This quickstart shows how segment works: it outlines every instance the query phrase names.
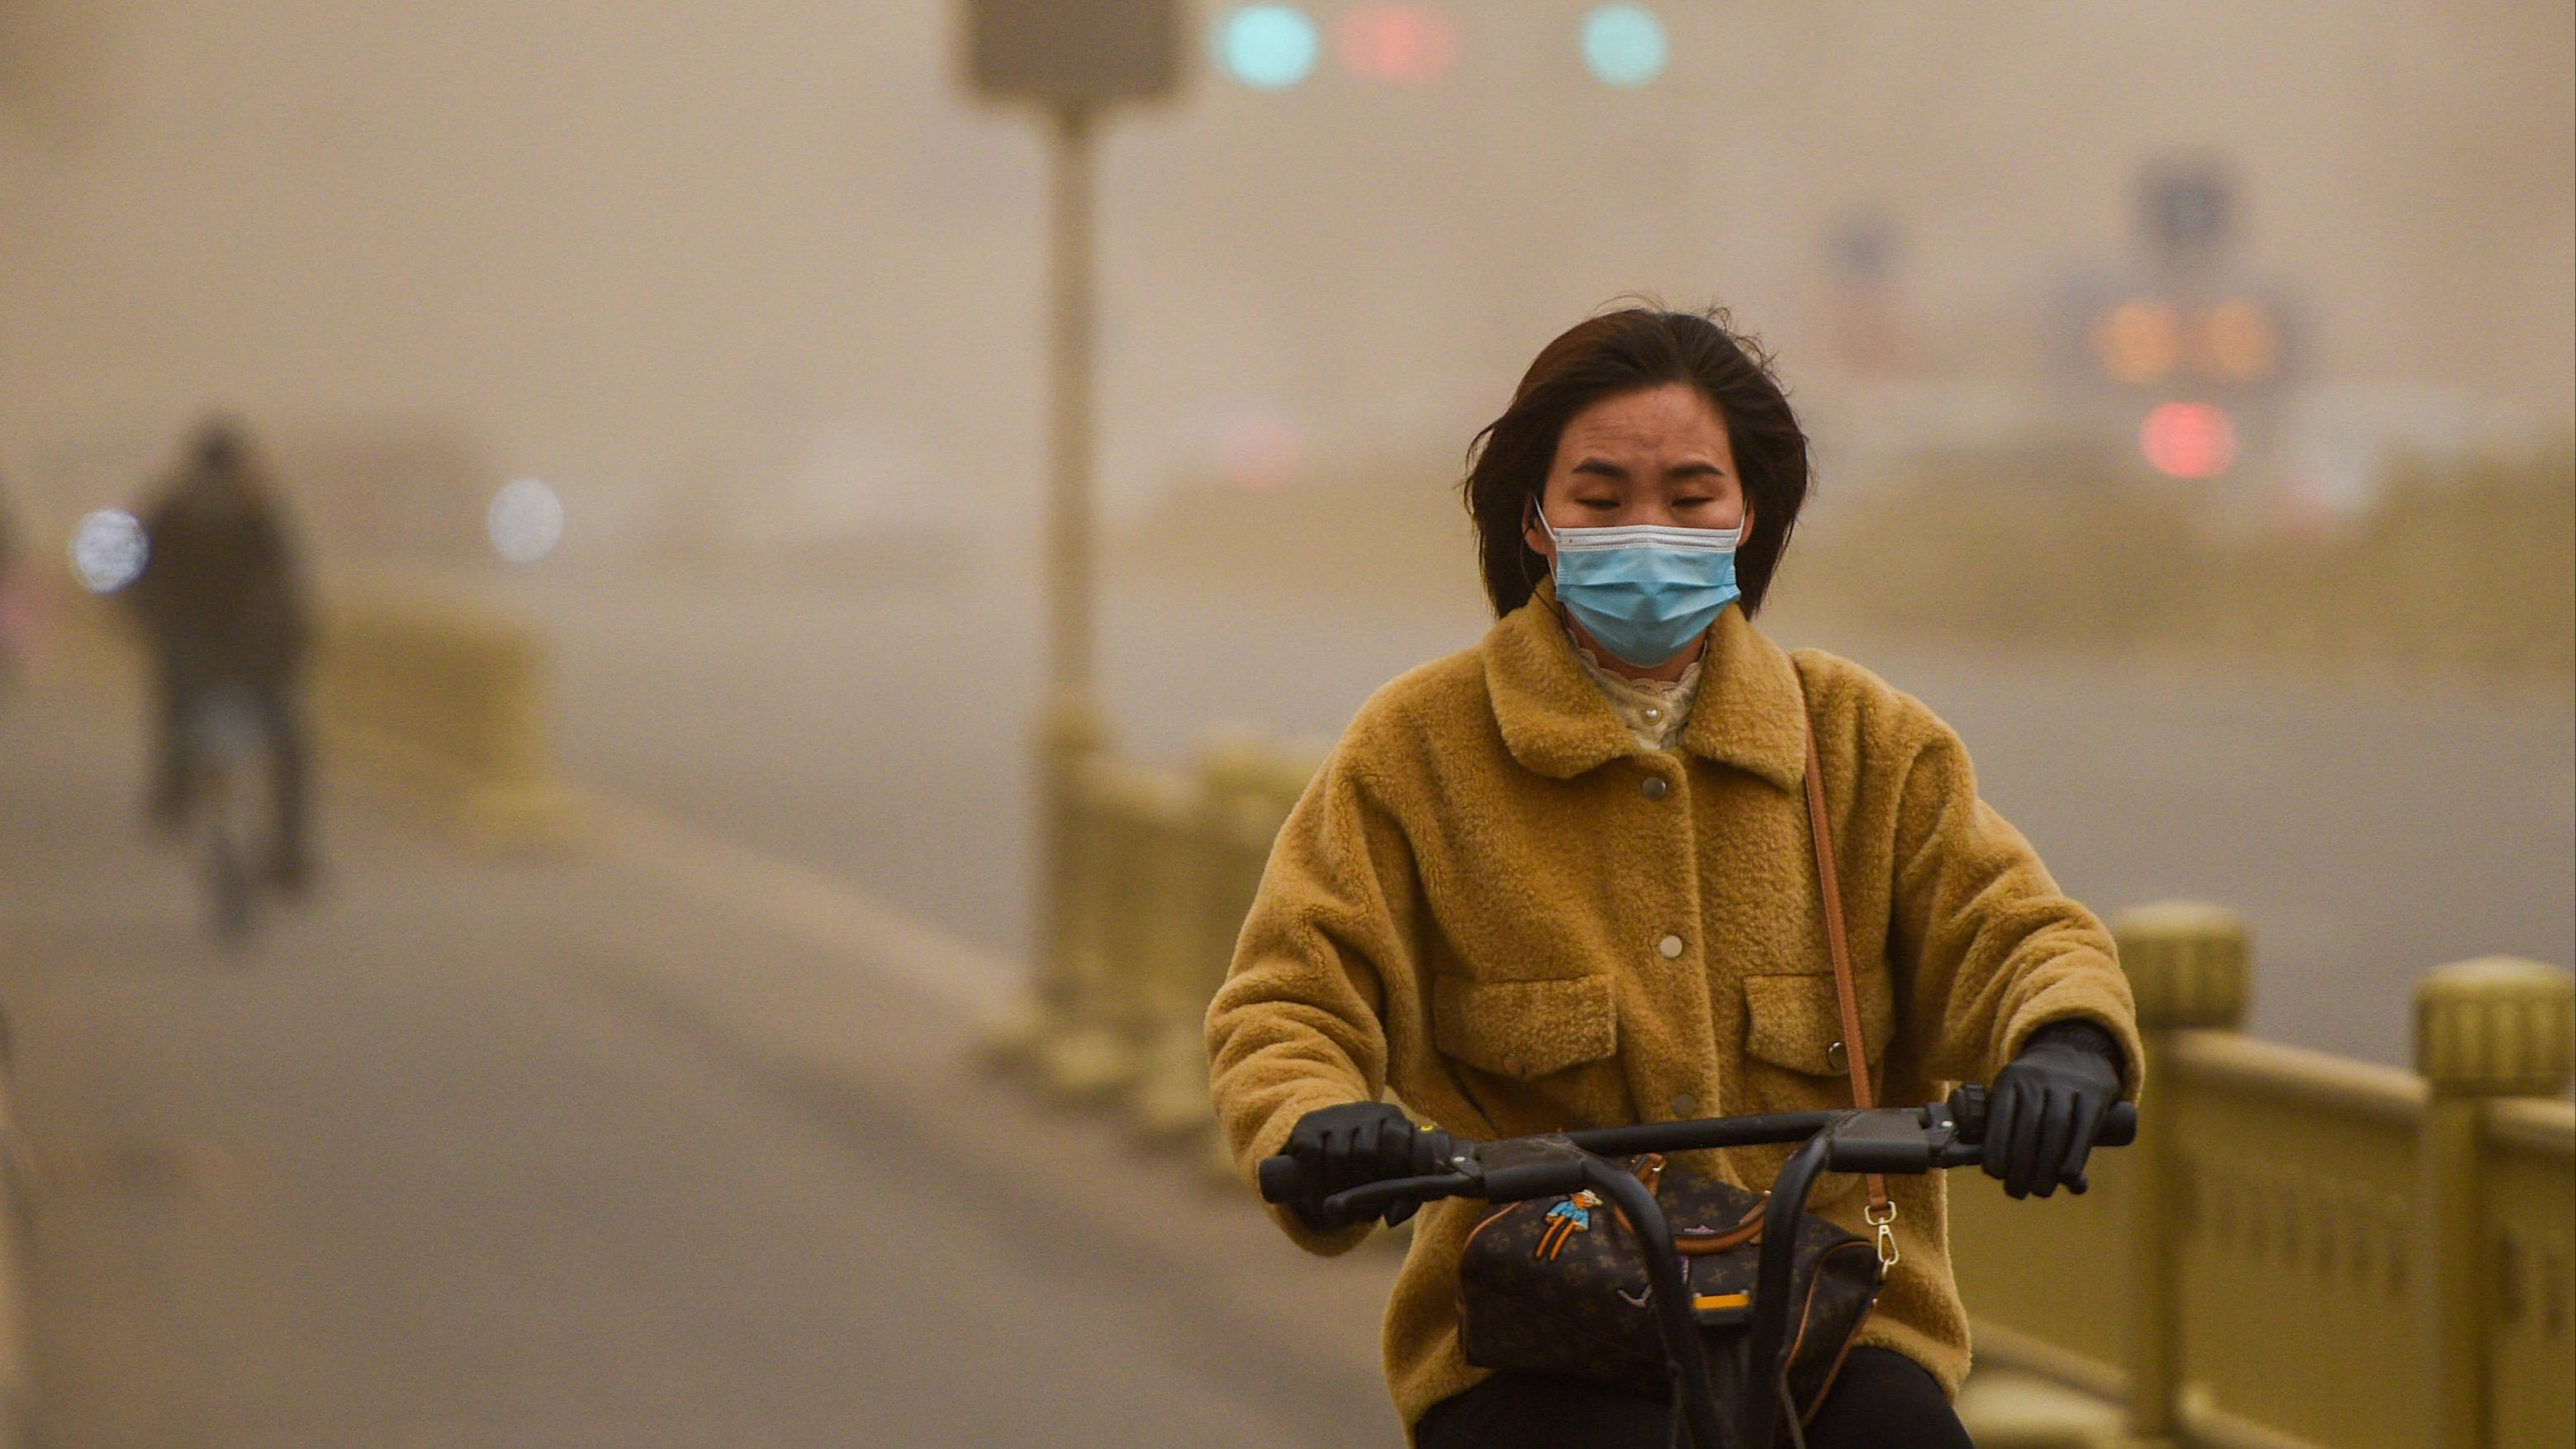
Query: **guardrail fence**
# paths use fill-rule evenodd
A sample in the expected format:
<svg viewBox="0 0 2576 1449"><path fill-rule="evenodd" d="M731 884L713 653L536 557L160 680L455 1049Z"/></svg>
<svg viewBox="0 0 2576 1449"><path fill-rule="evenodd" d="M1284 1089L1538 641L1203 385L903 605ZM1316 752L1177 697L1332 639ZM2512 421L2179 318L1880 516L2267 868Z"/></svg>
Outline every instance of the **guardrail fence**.
<svg viewBox="0 0 2576 1449"><path fill-rule="evenodd" d="M452 603L334 597L323 608L313 679L318 724L334 744L361 758L418 802L480 844L499 847L541 846L563 840L577 827L578 810L553 769L544 737L544 648L534 629Z"/></svg>
<svg viewBox="0 0 2576 1449"><path fill-rule="evenodd" d="M2014 1204L1978 1175L1953 1175L1952 1206L1957 1265L1984 1352L2124 1401L2140 1442L2227 1445L2540 1447L2576 1443L2576 1346L2569 1323L2576 1282L2576 1105L2561 1099L2576 1061L2576 994L2565 971L2498 957L2439 968L2418 985L2416 1074L2240 1037L2249 973L2243 926L2215 908L2166 906L2130 913L2113 922L2148 1037L2150 1079L2138 1146L2102 1157L2086 1198Z"/></svg>

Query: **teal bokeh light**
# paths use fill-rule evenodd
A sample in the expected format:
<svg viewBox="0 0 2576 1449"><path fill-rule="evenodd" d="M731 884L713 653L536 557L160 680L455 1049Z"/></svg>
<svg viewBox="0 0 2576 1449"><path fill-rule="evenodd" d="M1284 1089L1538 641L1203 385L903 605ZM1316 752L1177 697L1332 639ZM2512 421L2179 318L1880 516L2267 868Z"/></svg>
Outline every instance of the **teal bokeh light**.
<svg viewBox="0 0 2576 1449"><path fill-rule="evenodd" d="M1615 4L1595 9L1584 21L1582 47L1586 65L1599 80L1614 86L1629 88L1647 85L1663 72L1670 55L1669 39L1661 22L1650 10L1638 5Z"/></svg>
<svg viewBox="0 0 2576 1449"><path fill-rule="evenodd" d="M1219 65L1241 82L1260 89L1280 89L1300 82L1313 71L1320 52L1320 35L1314 22L1298 8L1286 5L1252 5L1235 11L1221 20L1214 38Z"/></svg>

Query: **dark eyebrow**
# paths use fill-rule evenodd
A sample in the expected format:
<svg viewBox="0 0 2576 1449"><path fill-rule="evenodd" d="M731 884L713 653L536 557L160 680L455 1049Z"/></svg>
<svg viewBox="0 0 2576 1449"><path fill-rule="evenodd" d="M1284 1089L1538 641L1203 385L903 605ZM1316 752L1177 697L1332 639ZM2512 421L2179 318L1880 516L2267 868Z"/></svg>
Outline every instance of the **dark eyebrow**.
<svg viewBox="0 0 2576 1449"><path fill-rule="evenodd" d="M1724 472L1714 464L1706 461L1693 461L1676 465L1667 471L1666 477L1724 477Z"/></svg>
<svg viewBox="0 0 2576 1449"><path fill-rule="evenodd" d="M1595 457L1588 457L1573 466L1569 472L1580 475L1595 475L1624 481L1630 476L1625 469L1614 463Z"/></svg>

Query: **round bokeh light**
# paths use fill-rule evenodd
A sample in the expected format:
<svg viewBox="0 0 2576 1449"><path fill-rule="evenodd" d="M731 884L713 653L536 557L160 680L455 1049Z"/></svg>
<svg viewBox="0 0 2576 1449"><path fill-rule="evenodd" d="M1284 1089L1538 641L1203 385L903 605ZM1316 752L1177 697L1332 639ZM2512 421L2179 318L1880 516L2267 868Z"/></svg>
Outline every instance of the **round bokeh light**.
<svg viewBox="0 0 2576 1449"><path fill-rule="evenodd" d="M149 557L149 539L136 516L121 509L101 509L83 516L74 530L70 551L74 570L82 585L93 593L112 593L127 586L142 574Z"/></svg>
<svg viewBox="0 0 2576 1449"><path fill-rule="evenodd" d="M1227 486L1241 492L1262 493L1277 491L1295 481L1302 467L1301 439L1295 425L1280 412L1261 410L1238 415L1225 424L1217 437L1216 454L1219 475Z"/></svg>
<svg viewBox="0 0 2576 1449"><path fill-rule="evenodd" d="M1242 8L1221 19L1215 36L1217 61L1231 76L1257 89L1279 89L1299 83L1313 71L1322 45L1316 25L1306 14L1293 6L1268 4Z"/></svg>
<svg viewBox="0 0 2576 1449"><path fill-rule="evenodd" d="M1586 65L1598 80L1618 88L1642 87L1660 76L1669 60L1670 44L1664 27L1654 13L1640 5L1616 4L1596 8L1584 21L1581 44Z"/></svg>
<svg viewBox="0 0 2576 1449"><path fill-rule="evenodd" d="M2135 384L2150 383L2174 371L2182 361L2184 346L2182 319L2168 303L2149 299L2136 299L2124 302L2101 315L2092 329L2091 340L2095 355L2105 372L2118 381Z"/></svg>
<svg viewBox="0 0 2576 1449"><path fill-rule="evenodd" d="M539 479L522 477L497 491L487 513L487 527L492 544L503 559L514 564L533 564L550 554L561 541L565 520L563 506L556 491Z"/></svg>
<svg viewBox="0 0 2576 1449"><path fill-rule="evenodd" d="M2215 478L2225 473L2236 460L2238 445L2233 422L2223 409L2213 404L2194 402L2167 402L2151 411L2140 428L2140 448L2150 466L2170 478L2199 480Z"/></svg>
<svg viewBox="0 0 2576 1449"><path fill-rule="evenodd" d="M1345 68L1362 79L1399 84L1425 84L1440 79L1456 62L1459 48L1456 26L1447 16L1420 4L1379 3L1363 5L1344 14L1333 26L1334 50Z"/></svg>

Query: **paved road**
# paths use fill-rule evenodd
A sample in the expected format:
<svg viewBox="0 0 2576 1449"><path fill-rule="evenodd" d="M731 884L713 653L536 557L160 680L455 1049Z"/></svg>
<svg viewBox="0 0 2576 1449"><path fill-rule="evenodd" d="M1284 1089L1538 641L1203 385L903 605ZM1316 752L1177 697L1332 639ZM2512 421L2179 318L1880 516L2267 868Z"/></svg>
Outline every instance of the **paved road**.
<svg viewBox="0 0 2576 1449"><path fill-rule="evenodd" d="M1005 968L975 953L921 943L826 882L652 818L615 815L596 852L540 865L477 861L339 797L328 813L329 889L235 958L209 944L180 858L150 849L133 824L132 698L53 680L0 705L0 985L17 1041L18 1106L38 1163L30 1258L39 1390L47 1449L443 1446L1352 1445L1391 1440L1374 1331L1393 1252L1310 1261L1188 1162L1137 1157L1103 1121L1046 1112L961 1070L969 1014L1001 993Z"/></svg>
<svg viewBox="0 0 2576 1449"><path fill-rule="evenodd" d="M2431 964L2496 951L2576 962L2576 717L2564 694L2499 696L2456 685L2327 683L2165 661L1936 648L1901 640L1854 638L1788 620L1773 624L1781 638L1847 652L1933 703L1967 738L1989 796L2033 838L2068 888L2102 910L2184 894L2233 903L2252 917L2259 959L2253 1031L2306 1046L2393 1063L2406 1059L2408 983ZM561 643L564 747L578 773L866 885L1005 953L1026 946L1028 839L1026 724L1039 664L1032 586L1004 571L959 570L865 583L766 578L589 580L534 574L495 588L503 603L544 620ZM1235 719L1329 738L1374 687L1412 664L1473 641L1485 625L1472 600L1446 606L1228 598L1114 581L1103 619L1103 687L1131 749L1176 760L1211 723Z"/></svg>

